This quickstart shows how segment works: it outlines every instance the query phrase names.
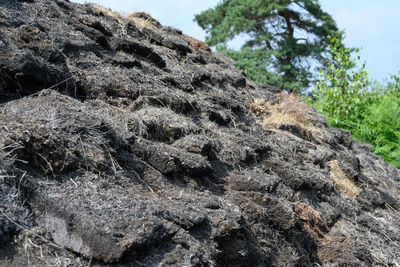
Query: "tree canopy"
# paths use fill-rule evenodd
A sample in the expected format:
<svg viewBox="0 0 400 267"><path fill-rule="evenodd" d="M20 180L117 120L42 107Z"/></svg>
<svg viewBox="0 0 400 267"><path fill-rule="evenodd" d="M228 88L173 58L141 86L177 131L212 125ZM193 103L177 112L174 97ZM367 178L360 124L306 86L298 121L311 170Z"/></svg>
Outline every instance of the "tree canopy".
<svg viewBox="0 0 400 267"><path fill-rule="evenodd" d="M317 62L325 65L325 59L329 51L329 35L341 35L334 20L328 13L324 12L317 0L223 0L216 7L206 10L195 16L195 21L207 32L206 41L210 46L217 46L217 50L223 52L237 60L238 67L242 68L254 81L261 83L266 83L290 90L300 90L309 87L315 75L310 67ZM240 51L233 51L226 46L227 42L241 35L245 35L247 39Z"/></svg>

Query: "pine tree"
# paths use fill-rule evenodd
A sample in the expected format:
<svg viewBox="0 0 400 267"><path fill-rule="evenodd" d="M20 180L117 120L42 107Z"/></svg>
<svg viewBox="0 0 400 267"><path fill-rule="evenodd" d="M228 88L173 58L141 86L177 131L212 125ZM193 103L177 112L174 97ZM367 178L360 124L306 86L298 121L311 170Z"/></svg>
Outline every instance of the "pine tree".
<svg viewBox="0 0 400 267"><path fill-rule="evenodd" d="M309 87L315 76L311 69L311 65L316 63L325 64L325 58L329 52L329 35L341 35L332 16L322 10L318 0L223 0L216 7L208 9L195 16L195 20L208 34L205 41L212 46L217 46L217 50L230 55L237 61L238 66L244 70L251 78L258 82L263 82L267 79L269 84L290 90L301 90ZM232 51L226 47L226 43L238 36L245 34L248 38L240 51ZM250 59L258 61L249 65L244 63ZM260 52L261 48L265 53ZM264 74L268 74L266 79ZM259 67L263 65L264 69Z"/></svg>

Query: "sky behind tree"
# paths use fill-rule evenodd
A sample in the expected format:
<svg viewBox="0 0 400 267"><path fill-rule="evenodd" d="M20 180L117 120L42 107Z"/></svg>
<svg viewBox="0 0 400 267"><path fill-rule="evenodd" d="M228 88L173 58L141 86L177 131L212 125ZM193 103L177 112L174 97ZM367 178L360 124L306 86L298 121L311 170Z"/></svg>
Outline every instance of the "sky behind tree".
<svg viewBox="0 0 400 267"><path fill-rule="evenodd" d="M344 42L348 47L355 47L362 48L360 54L361 60L367 62L366 66L371 78L381 81L389 76L389 74L397 74L400 70L400 34L398 34L398 27L400 24L400 0L386 0L382 1L372 0L320 0L322 8L330 14L336 21L340 29L345 31L346 35ZM73 0L73 2L83 3L90 2L97 3L118 12L125 14L135 11L145 11L149 13L162 24L172 26L181 29L184 33L204 41L205 33L193 20L194 16L202 11L215 6L221 0L137 0L133 1L129 0L116 0L112 1L100 0Z"/></svg>

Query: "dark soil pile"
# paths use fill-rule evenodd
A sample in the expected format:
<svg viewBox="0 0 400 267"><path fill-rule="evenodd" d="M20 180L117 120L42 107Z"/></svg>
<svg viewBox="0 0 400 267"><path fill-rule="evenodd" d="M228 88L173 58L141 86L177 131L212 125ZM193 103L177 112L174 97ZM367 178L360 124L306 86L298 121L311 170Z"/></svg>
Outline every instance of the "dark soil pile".
<svg viewBox="0 0 400 267"><path fill-rule="evenodd" d="M145 13L136 13L123 17L99 6L74 4L63 0L0 0L0 265L17 266L324 266L400 266L400 172L371 153L368 147L355 144L348 133L331 127L309 107L271 87L256 85L235 68L231 60L210 51L204 43L182 34L179 30L161 25Z"/></svg>

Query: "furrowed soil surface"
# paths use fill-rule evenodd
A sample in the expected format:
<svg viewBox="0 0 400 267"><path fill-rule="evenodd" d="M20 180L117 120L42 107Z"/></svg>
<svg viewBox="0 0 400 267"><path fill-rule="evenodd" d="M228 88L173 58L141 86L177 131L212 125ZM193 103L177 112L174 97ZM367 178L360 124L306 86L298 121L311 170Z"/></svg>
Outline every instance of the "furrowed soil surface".
<svg viewBox="0 0 400 267"><path fill-rule="evenodd" d="M286 95L273 87L255 85L225 57L211 52L207 45L173 28L164 26L145 13L137 12L125 17L96 5L80 5L61 0L0 0L0 265L7 266L394 266L400 266L400 176L398 170L371 153L369 147L354 143L349 133L327 126L324 118L293 95Z"/></svg>

